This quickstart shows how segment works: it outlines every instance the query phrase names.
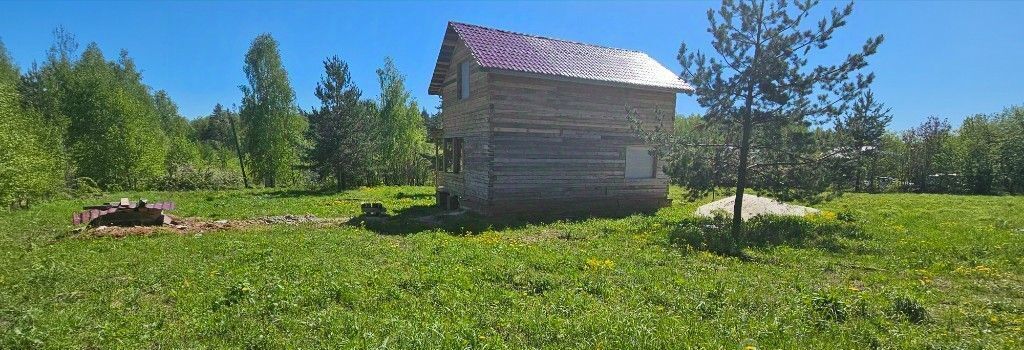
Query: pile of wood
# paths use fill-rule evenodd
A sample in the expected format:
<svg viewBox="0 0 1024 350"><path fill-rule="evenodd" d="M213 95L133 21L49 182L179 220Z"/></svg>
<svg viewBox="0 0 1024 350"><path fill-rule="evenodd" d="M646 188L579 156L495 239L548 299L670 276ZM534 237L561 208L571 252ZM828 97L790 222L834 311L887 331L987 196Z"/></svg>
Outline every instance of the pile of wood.
<svg viewBox="0 0 1024 350"><path fill-rule="evenodd" d="M173 202L148 203L147 199L141 199L133 204L128 198L122 198L117 202L112 202L99 205L83 207L83 211L73 214L72 221L74 225L85 224L92 226L145 226L171 224L172 220L170 216L163 213L164 210L172 210L176 207Z"/></svg>

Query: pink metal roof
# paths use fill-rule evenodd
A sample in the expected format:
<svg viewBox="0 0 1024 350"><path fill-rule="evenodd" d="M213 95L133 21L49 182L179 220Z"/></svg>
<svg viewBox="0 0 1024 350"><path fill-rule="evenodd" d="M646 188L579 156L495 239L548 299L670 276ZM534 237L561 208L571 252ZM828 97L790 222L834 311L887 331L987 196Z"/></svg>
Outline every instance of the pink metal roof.
<svg viewBox="0 0 1024 350"><path fill-rule="evenodd" d="M557 39L535 36L450 21L445 37L446 41L454 34L464 42L479 65L487 68L615 83L680 91L692 91L691 87L674 73L643 52L611 48ZM446 70L452 65L450 61L452 45L442 45L429 93L439 95Z"/></svg>

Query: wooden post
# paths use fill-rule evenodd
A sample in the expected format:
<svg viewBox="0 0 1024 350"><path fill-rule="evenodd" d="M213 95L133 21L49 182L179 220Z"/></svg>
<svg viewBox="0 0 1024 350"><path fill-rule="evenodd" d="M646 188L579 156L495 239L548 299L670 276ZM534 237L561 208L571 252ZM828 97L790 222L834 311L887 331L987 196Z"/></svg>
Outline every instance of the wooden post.
<svg viewBox="0 0 1024 350"><path fill-rule="evenodd" d="M248 181L247 176L245 169L238 135L234 121L230 115L228 115L227 118L231 127L233 135L234 142L236 147L236 151L240 167L242 173L243 181L245 188L251 188Z"/></svg>

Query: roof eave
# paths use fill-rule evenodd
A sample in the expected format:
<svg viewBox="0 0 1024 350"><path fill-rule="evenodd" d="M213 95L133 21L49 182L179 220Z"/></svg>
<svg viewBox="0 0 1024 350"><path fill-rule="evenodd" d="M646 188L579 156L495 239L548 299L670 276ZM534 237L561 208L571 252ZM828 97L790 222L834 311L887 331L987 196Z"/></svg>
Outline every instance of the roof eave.
<svg viewBox="0 0 1024 350"><path fill-rule="evenodd" d="M440 95L442 91L445 77L447 76L447 72L451 64L451 59L458 41L458 35L453 28L452 22L449 22L441 44L430 84L428 90L428 95Z"/></svg>
<svg viewBox="0 0 1024 350"><path fill-rule="evenodd" d="M502 74L535 78L559 81L578 82L609 86L649 90L668 91L678 93L693 93L693 88L683 81L684 87L673 87L657 85L638 84L606 80L590 79L568 76L527 72L500 68L486 67L481 67L482 70Z"/></svg>

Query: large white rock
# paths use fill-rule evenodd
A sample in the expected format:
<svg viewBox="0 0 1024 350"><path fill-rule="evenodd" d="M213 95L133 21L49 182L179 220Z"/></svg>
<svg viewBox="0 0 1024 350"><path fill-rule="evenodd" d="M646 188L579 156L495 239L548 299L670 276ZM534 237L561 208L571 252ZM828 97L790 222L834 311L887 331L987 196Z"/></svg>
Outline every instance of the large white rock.
<svg viewBox="0 0 1024 350"><path fill-rule="evenodd" d="M818 209L802 206L788 204L769 198L745 194L743 197L743 206L741 215L744 220L751 218L758 215L778 215L801 216L814 213L819 213ZM716 212L724 210L726 214L731 215L735 201L735 196L731 196L699 207L694 214L699 216L712 217Z"/></svg>

